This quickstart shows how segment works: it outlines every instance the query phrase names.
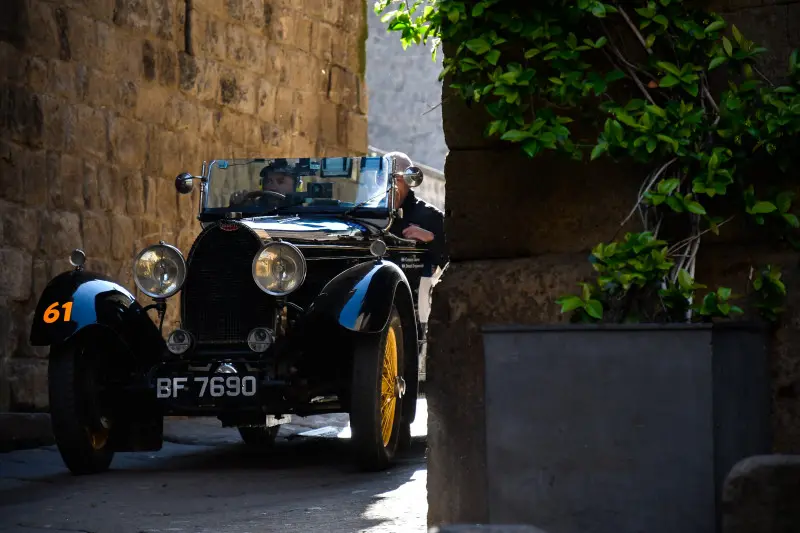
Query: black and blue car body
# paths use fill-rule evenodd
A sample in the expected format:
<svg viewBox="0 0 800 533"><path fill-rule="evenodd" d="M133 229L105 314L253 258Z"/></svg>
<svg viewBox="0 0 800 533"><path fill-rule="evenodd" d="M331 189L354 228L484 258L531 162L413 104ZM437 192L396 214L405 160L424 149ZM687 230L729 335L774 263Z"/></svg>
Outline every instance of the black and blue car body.
<svg viewBox="0 0 800 533"><path fill-rule="evenodd" d="M269 448L288 417L340 412L349 413L354 459L363 470L379 470L390 466L397 451L410 441L410 424L415 420L419 381L420 326L418 312L418 291L426 251L425 244L393 236L388 230L398 212L394 205L396 181L402 179L413 187L423 179L416 166L396 173L392 160L382 157L280 160L282 172L310 178L310 183L284 194L265 190L264 177L276 160L260 159L204 162L202 175L181 174L176 180L177 191L187 194L199 183L199 219L202 228L186 254L164 241L146 247L133 260L133 276L140 298L118 281L91 271L91 255L76 249L70 259L75 268L53 278L40 296L30 335L32 345L50 347L49 382L53 431L65 465L76 475L107 470L116 451L156 451L162 446L164 416L216 416L224 426L236 427L247 445ZM250 175L251 190L244 204L218 200ZM180 307L178 326L164 332L164 315L172 304ZM275 195L278 204L258 201ZM326 165L344 172L325 174ZM224 188L213 181L231 178ZM357 197L377 191L371 198ZM360 185L369 177L370 187Z"/></svg>

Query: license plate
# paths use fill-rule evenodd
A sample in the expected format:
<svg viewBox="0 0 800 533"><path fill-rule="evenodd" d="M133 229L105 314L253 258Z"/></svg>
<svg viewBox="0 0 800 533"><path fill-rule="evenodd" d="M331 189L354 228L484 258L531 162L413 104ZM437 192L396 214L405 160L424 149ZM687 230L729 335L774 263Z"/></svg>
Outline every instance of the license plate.
<svg viewBox="0 0 800 533"><path fill-rule="evenodd" d="M156 395L158 399L165 398L191 397L202 398L245 397L254 397L257 392L257 379L254 375L238 376L231 375L221 376L183 376L161 377L156 379Z"/></svg>

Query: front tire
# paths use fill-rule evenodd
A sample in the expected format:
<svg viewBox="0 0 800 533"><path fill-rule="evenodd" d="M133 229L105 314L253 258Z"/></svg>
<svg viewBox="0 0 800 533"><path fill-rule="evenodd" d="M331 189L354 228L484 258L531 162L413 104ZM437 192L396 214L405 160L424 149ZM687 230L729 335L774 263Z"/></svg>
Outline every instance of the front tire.
<svg viewBox="0 0 800 533"><path fill-rule="evenodd" d="M96 369L91 363L88 350L80 343L70 346L51 350L48 372L49 402L52 429L59 452L67 468L75 475L92 474L107 471L115 453L108 446L109 429L107 419L102 419L98 407L99 401L97 389L98 382Z"/></svg>
<svg viewBox="0 0 800 533"><path fill-rule="evenodd" d="M403 405L404 348L402 324L398 310L393 306L387 325L378 338L371 337L359 340L354 352L350 410L351 440L357 466L364 471L377 471L386 469L394 459L401 436L401 420Z"/></svg>

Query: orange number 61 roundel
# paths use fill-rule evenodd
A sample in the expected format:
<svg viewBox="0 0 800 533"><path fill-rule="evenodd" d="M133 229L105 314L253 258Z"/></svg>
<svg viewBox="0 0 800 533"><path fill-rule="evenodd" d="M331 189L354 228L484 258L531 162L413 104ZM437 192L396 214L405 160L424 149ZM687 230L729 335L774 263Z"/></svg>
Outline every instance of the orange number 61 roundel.
<svg viewBox="0 0 800 533"><path fill-rule="evenodd" d="M49 306L46 309L42 318L44 322L49 324L54 323L61 319L66 322L70 320L73 302L67 302L62 305L58 302L54 302ZM59 305L64 311L63 316L59 310Z"/></svg>

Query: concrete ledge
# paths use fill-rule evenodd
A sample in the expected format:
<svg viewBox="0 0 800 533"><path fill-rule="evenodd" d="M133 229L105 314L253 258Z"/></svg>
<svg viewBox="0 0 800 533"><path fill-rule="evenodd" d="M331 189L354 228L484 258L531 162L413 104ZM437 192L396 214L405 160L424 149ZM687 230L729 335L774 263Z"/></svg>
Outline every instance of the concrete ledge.
<svg viewBox="0 0 800 533"><path fill-rule="evenodd" d="M476 524L456 524L430 528L428 533L546 533L545 531L529 525L498 525Z"/></svg>
<svg viewBox="0 0 800 533"><path fill-rule="evenodd" d="M775 455L752 456L737 463L731 470L726 479L723 495L723 533L795 533L800 531L800 477L800 455Z"/></svg>
<svg viewBox="0 0 800 533"><path fill-rule="evenodd" d="M0 413L0 452L6 452L23 449L27 449L54 444L54 439L51 428L49 414L43 413Z"/></svg>

